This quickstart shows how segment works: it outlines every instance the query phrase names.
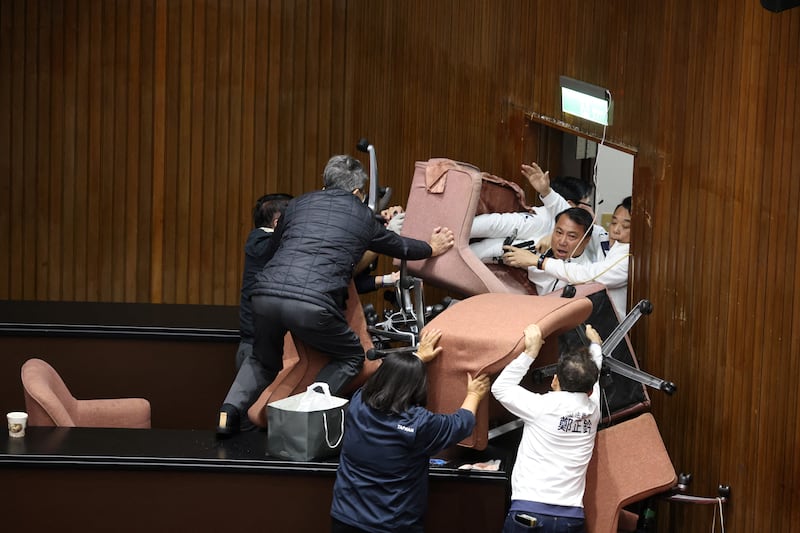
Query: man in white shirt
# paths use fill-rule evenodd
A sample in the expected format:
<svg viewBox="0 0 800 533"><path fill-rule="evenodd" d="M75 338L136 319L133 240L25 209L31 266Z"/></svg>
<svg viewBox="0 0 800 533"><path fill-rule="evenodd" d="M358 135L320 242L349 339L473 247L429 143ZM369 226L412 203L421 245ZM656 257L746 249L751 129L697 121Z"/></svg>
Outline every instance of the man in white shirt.
<svg viewBox="0 0 800 533"><path fill-rule="evenodd" d="M489 263L497 262L503 252L503 245L507 241L514 245L519 245L523 242L530 246L550 236L554 226L554 219L557 214L571 207L580 207L595 215L587 202L588 198L569 199L551 187L549 175L534 162L529 165L522 163L521 170L522 174L539 195L543 205L532 209L531 212L489 213L479 215L474 218L470 233L470 239L481 239L471 242L470 249L482 262ZM587 248L593 260L601 260L608 249L608 233L600 226L596 226Z"/></svg>
<svg viewBox="0 0 800 533"><path fill-rule="evenodd" d="M550 233L553 226L553 214L561 211L569 207L565 199L550 188L549 172L544 172L535 162L530 165L522 164L521 172L534 189L538 192L543 203L543 207L535 208L530 212L496 213L487 213L476 216L473 221L469 239L481 239L470 244L470 248L480 260L487 263L496 262L503 252L503 244L507 238L514 243L532 240L536 241Z"/></svg>
<svg viewBox="0 0 800 533"><path fill-rule="evenodd" d="M610 299L619 319L625 316L627 308L627 287L630 256L631 197L627 197L615 208L609 230L612 245L607 255L600 260L574 259L564 259L563 253L558 253L558 245L554 246L554 256L540 255L534 252L507 246L503 258L504 263L514 266L527 267L529 279L536 284L538 295L553 291L567 284L577 285L596 281L605 285ZM583 257L579 247L574 253Z"/></svg>
<svg viewBox="0 0 800 533"><path fill-rule="evenodd" d="M535 285L537 294L542 295L556 291L569 283L544 271L543 266L544 260L550 257L564 261L583 265L591 263L601 259L584 253L590 240L593 228L593 221L591 216L586 210L579 208L569 208L559 213L555 218L555 224L550 242L550 250L541 255L529 250L512 246L504 246L503 264L514 267L527 269L529 280Z"/></svg>
<svg viewBox="0 0 800 533"><path fill-rule="evenodd" d="M586 325L586 336L592 343L588 350L584 348L562 354L551 386L553 391L540 395L523 388L520 384L537 356L543 343L542 334L538 326L533 323L524 330L525 350L503 370L495 381L491 390L496 399L513 414L520 417L524 424L522 437L512 475L512 500L502 533L533 530L544 533L582 532L584 523L583 499L587 467L593 453L594 441L600 416L598 376L602 360L599 334L590 326Z"/></svg>

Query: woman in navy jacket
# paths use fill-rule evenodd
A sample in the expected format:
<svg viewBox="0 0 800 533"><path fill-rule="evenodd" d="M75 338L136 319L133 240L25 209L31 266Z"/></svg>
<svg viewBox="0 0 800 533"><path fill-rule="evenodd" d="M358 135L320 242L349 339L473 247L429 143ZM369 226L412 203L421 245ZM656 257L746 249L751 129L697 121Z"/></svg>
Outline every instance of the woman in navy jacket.
<svg viewBox="0 0 800 533"><path fill-rule="evenodd" d="M427 397L427 379L424 364L437 356L442 351L436 345L442 333L437 330L426 330L422 336L417 354L397 353L387 356L378 369L352 398L349 407L331 511L333 533L354 532L421 532L427 503L429 457L465 439L475 427L475 413L489 386L489 377L484 375L474 379L468 375L467 394L460 409L452 414L434 414L425 408Z"/></svg>

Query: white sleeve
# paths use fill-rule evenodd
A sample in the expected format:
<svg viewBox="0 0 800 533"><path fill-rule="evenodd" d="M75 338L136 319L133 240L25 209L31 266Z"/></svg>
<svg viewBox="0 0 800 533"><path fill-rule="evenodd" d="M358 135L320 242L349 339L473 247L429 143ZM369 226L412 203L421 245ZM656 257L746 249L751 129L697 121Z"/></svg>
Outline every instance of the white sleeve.
<svg viewBox="0 0 800 533"><path fill-rule="evenodd" d="M585 253L589 253L589 256L593 258L593 261L600 261L604 259L609 252L610 246L608 233L603 226L595 224L593 228L591 237Z"/></svg>
<svg viewBox="0 0 800 533"><path fill-rule="evenodd" d="M578 284L596 281L603 284L608 288L616 288L626 286L628 281L629 251L629 245L615 245L603 261L585 264L572 263L549 257L544 264L544 271L554 277L571 284Z"/></svg>
<svg viewBox="0 0 800 533"><path fill-rule="evenodd" d="M572 207L560 194L551 189L551 192L545 197L540 197L546 210L550 216L551 224L554 224L554 220L556 215L569 208Z"/></svg>
<svg viewBox="0 0 800 533"><path fill-rule="evenodd" d="M536 412L534 408L538 400L542 395L530 391L518 385L527 373L534 360L524 352L506 366L493 383L491 390L495 398L510 412L524 421L529 421Z"/></svg>
<svg viewBox="0 0 800 533"><path fill-rule="evenodd" d="M589 351L593 361L597 365L598 369L602 369L602 350L600 344L592 343L589 347ZM592 393L589 397L590 401L598 405L600 402L600 393L599 378L593 387Z"/></svg>
<svg viewBox="0 0 800 533"><path fill-rule="evenodd" d="M470 232L470 238L499 238L503 239L511 234L520 224L524 217L524 213L485 213L474 217Z"/></svg>

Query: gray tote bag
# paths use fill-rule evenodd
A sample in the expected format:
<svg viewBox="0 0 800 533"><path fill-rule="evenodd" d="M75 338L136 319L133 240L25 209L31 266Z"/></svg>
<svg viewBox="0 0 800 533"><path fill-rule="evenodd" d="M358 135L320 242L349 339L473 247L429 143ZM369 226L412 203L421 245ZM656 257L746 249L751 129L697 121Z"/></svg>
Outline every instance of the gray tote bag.
<svg viewBox="0 0 800 533"><path fill-rule="evenodd" d="M268 433L268 452L271 456L298 461L311 461L337 455L340 450L343 436L348 400L331 395L327 382L318 382L309 385L306 391L271 403L267 405ZM323 392L317 392L314 388L320 388Z"/></svg>

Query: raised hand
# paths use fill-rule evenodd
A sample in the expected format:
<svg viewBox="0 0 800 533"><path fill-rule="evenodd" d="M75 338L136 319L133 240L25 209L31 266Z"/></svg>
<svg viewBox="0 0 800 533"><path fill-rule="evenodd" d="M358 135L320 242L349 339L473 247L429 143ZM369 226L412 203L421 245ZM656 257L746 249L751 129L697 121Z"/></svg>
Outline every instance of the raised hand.
<svg viewBox="0 0 800 533"><path fill-rule="evenodd" d="M544 172L534 161L530 165L524 164L521 165L521 170L522 174L536 191L543 197L548 195L551 190L550 185L549 172Z"/></svg>

